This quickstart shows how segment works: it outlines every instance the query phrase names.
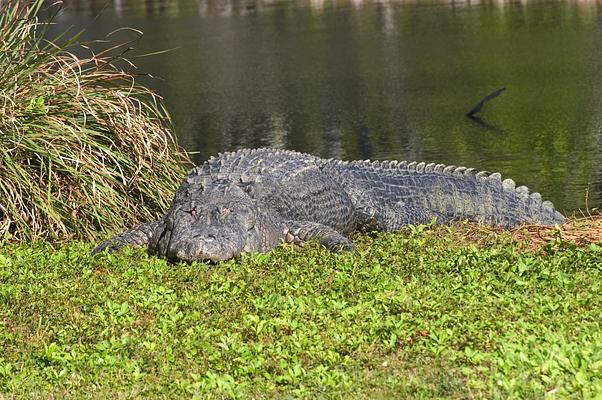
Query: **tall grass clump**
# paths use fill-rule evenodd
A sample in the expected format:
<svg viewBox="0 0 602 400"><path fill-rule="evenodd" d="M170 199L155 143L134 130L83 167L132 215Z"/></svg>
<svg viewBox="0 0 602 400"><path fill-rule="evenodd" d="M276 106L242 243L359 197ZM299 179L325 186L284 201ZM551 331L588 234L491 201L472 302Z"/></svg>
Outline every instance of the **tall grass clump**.
<svg viewBox="0 0 602 400"><path fill-rule="evenodd" d="M131 72L133 66L123 55L126 44L117 45L99 53L80 58L66 49L73 45L78 35L63 34L50 40L45 39L53 17L41 21L37 19L44 0L27 1L9 0L0 4L0 241L72 238L92 239L100 233L117 231L138 221L156 218L167 206L188 162L186 154L178 149L171 132L169 116L158 96L135 81L137 75Z"/></svg>

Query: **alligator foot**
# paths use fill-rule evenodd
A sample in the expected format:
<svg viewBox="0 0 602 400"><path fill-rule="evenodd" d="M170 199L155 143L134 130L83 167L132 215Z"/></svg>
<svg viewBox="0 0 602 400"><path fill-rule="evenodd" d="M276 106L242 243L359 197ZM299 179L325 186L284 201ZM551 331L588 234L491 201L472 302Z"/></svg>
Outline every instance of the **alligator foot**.
<svg viewBox="0 0 602 400"><path fill-rule="evenodd" d="M325 225L313 222L305 221L291 221L286 224L284 232L284 237L287 242L300 244L299 243L317 238L321 244L332 252L349 251L353 251L355 248L354 244L348 239L333 229Z"/></svg>
<svg viewBox="0 0 602 400"><path fill-rule="evenodd" d="M116 251L125 246L133 246L148 247L149 240L158 224L160 221L154 221L152 222L140 224L105 241L93 250L92 255L96 254L105 250L112 252Z"/></svg>

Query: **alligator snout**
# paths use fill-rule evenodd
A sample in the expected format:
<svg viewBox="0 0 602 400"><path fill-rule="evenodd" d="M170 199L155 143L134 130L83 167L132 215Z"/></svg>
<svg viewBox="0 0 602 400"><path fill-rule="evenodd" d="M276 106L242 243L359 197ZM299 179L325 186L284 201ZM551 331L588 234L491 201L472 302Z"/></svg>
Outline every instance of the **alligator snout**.
<svg viewBox="0 0 602 400"><path fill-rule="evenodd" d="M244 239L239 232L237 232L224 226L209 226L199 223L197 226L191 225L184 227L177 227L171 232L171 236L166 251L166 257L171 260L179 260L190 262L197 260L200 261L212 261L214 262L229 259L242 252L244 247Z"/></svg>

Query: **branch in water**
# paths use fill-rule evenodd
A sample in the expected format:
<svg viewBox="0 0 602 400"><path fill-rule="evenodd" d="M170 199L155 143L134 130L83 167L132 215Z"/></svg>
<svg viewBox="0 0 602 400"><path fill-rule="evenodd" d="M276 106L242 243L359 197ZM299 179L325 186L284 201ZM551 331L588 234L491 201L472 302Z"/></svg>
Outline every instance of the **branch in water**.
<svg viewBox="0 0 602 400"><path fill-rule="evenodd" d="M481 110L485 103L500 95L502 92L506 90L505 86L502 88L498 89L486 96L481 100L467 113L466 112L466 116L470 117L474 117L472 116L477 113Z"/></svg>

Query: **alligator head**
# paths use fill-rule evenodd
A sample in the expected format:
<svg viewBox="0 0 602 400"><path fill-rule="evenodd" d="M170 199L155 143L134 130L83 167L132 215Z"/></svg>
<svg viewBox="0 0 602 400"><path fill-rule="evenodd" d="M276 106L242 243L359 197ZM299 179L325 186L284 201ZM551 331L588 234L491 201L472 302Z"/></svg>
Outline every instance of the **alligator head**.
<svg viewBox="0 0 602 400"><path fill-rule="evenodd" d="M245 252L265 252L277 246L282 236L282 229L276 222L274 216L260 207L257 200L248 195L244 190L233 184L226 183L212 186L206 190L187 190L181 187L176 194L173 205L155 231L149 243L149 252L174 261L180 260L190 262L197 260L214 262L226 260Z"/></svg>

